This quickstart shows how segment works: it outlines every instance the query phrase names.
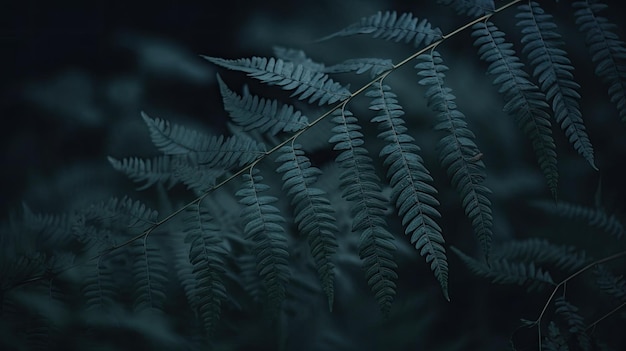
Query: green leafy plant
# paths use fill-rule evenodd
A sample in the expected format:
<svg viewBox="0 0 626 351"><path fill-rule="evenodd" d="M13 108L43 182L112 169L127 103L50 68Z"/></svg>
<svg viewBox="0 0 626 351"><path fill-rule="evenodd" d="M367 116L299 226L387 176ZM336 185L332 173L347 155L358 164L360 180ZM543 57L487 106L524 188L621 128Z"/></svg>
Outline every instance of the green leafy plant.
<svg viewBox="0 0 626 351"><path fill-rule="evenodd" d="M373 330L374 346L390 342L399 349L427 344L431 349L467 349L472 343L442 344L436 336L420 345L401 326L423 332L436 310L425 311L422 318L410 319L408 308L418 300L430 301L434 308L465 294L452 277L468 272L454 261L465 264L470 272L497 285L526 286L531 307L538 295L553 289L534 320L522 319L521 327L534 327L538 335L518 340L519 331L509 330L512 350L521 345L547 350L618 349L626 344L601 326L607 323L623 323L625 288L623 276L623 224L601 206L589 207L561 200L572 195L559 191L559 161L571 146L590 171L602 170L583 114L584 86L575 80L572 51L580 48L566 45L556 23L567 20L562 3L551 15L540 3L515 0L501 3L482 1L439 1L442 11L453 9L468 21L449 33L410 13L378 12L321 39L316 45L358 36L404 45L407 51L400 60L385 57L351 58L332 64L314 61L303 49L275 47L274 56L236 59L202 56L220 71L217 82L228 121L226 134L216 134L142 113L150 139L160 154L150 158L109 156L110 165L138 184L141 191L155 190L161 200L152 207L131 198L114 199L59 215L36 215L27 207L3 228L0 291L2 339L15 332L20 337L2 342L10 349L44 348L83 349L94 347L161 349L243 349L253 344L290 350L300 341L310 349L351 349L372 347L367 336L348 342L365 330ZM499 95L498 118L510 118L527 139L544 179L540 198L531 203L552 221L560 215L589 224L591 230L612 234L611 238L564 244L564 237L521 234L526 239L497 235L499 195L490 186L489 152L496 152L460 101L462 97L450 76L456 67L447 65L448 45L463 35L471 37L476 52L462 52L464 59L479 61ZM606 85L613 115L626 122L626 48L600 1L572 1L573 23L583 34L595 74ZM236 92L224 77L244 73L251 84ZM457 220L463 233L473 231L474 241L446 233ZM403 280L415 272L419 272L419 283L406 285ZM409 75L410 88L396 79L403 74ZM423 103L424 109L405 99L408 94ZM116 336L141 336L126 343ZM583 293L595 293L592 301L582 299ZM358 313L378 322L364 323ZM435 284L438 294L429 293Z"/></svg>

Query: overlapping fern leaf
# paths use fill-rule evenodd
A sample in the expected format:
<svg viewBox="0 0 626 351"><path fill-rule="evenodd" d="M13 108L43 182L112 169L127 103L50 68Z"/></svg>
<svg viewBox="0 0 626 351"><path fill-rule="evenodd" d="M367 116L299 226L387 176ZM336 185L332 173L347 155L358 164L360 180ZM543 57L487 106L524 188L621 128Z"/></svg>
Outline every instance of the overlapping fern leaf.
<svg viewBox="0 0 626 351"><path fill-rule="evenodd" d="M278 198L261 194L268 190L269 186L262 183L263 178L254 167L249 173L244 174L244 183L241 188L236 194L240 199L240 203L246 207L242 211L241 216L245 224L244 231L246 238L255 244L254 249L257 261L257 269L262 279L267 296L269 313L275 317L279 312L286 293L286 289L290 276L290 270L288 262L289 257L286 233L282 225L285 221L279 210L272 204L276 202Z"/></svg>
<svg viewBox="0 0 626 351"><path fill-rule="evenodd" d="M213 63L228 69L245 72L249 76L269 85L278 85L283 89L289 91L293 90L291 96L296 97L300 100L305 100L309 103L317 102L320 106L326 104L330 104L347 99L351 94L347 88L329 78L328 74L311 69L309 65L295 64L292 62L274 58L254 57L250 59L246 58L234 60L229 60L221 58L202 56L206 59Z"/></svg>
<svg viewBox="0 0 626 351"><path fill-rule="evenodd" d="M549 201L542 201L538 200L531 203L531 205L549 214L555 215L574 220L583 221L590 226L601 230L619 239L624 235L624 227L622 223L615 214L610 214L600 207L590 207L560 200L557 204Z"/></svg>
<svg viewBox="0 0 626 351"><path fill-rule="evenodd" d="M563 42L551 15L544 12L538 3L533 1L528 5L519 5L519 12L515 17L519 19L517 23L523 34L521 41L524 45L522 51L526 54L533 69L533 75L538 79L540 87L551 103L555 118L565 133L569 141L578 153L582 156L595 168L593 147L587 134L579 104L580 96L578 90L580 86L575 80L572 72L574 69L566 51L562 48Z"/></svg>
<svg viewBox="0 0 626 351"><path fill-rule="evenodd" d="M596 277L596 281L599 289L619 302L626 303L626 280L623 275L617 276L613 273L606 267L602 265L599 265L594 268L594 273Z"/></svg>
<svg viewBox="0 0 626 351"><path fill-rule="evenodd" d="M362 34L369 34L374 38L378 38L389 41L410 43L415 47L426 45L441 39L442 33L440 29L435 27L426 19L419 20L410 13L404 13L399 16L395 11L389 11L383 12L379 11L374 15L362 18L357 22L339 31L322 38L319 40L328 40L337 37L344 37Z"/></svg>
<svg viewBox="0 0 626 351"><path fill-rule="evenodd" d="M353 72L357 74L361 74L370 71L370 76L373 78L389 70L393 69L394 65L390 59L374 58L358 58L354 59L349 59L337 64L325 68L323 72L332 73L342 73Z"/></svg>
<svg viewBox="0 0 626 351"><path fill-rule="evenodd" d="M334 295L334 282L335 276L333 258L337 248L335 233L338 231L334 212L326 193L313 185L321 173L319 169L313 166L302 150L301 146L288 144L280 150L281 154L274 160L281 164L276 171L283 174L283 188L289 197L294 208L295 221L301 234L307 237L311 253L321 282L322 288L326 295L328 300L329 309L332 310Z"/></svg>
<svg viewBox="0 0 626 351"><path fill-rule="evenodd" d="M236 124L242 126L245 131L256 130L262 133L268 132L272 135L276 135L280 132L296 132L305 128L309 125L307 117L290 105L280 104L275 100L269 100L253 95L246 91L240 96L229 89L219 75L217 77L224 104L225 109Z"/></svg>
<svg viewBox="0 0 626 351"><path fill-rule="evenodd" d="M483 15L487 13L494 13L495 7L494 0L437 0L437 2L451 7L456 10L457 13L475 17Z"/></svg>
<svg viewBox="0 0 626 351"><path fill-rule="evenodd" d="M452 89L446 86L444 82L445 73L448 69L437 51L433 51L432 54L423 54L418 57L419 63L415 66L420 77L419 84L428 87L425 94L430 108L438 114L438 121L434 128L445 133L438 143L441 164L447 171L453 185L460 194L463 207L466 214L472 222L475 234L481 245L484 255L488 256L492 240L492 219L491 203L487 196L492 192L483 184L485 177L485 166L481 158L481 153L474 141L475 136L466 123L464 114L457 109L456 98L452 93Z"/></svg>
<svg viewBox="0 0 626 351"><path fill-rule="evenodd" d="M343 197L351 203L352 231L360 234L359 245L359 253L367 281L383 313L388 314L396 292L397 266L393 255L396 248L393 235L387 230L388 226L385 219L385 212L387 200L381 192L380 180L376 174L372 160L363 146L364 140L355 116L349 110L339 109L334 114L333 121L336 125L332 130L333 134L328 142L335 144L334 149L339 152L335 160L343 169L339 179Z"/></svg>
<svg viewBox="0 0 626 351"><path fill-rule="evenodd" d="M578 29L585 34L586 44L592 56L592 60L595 65L595 72L609 87L608 93L611 101L615 104L622 121L626 122L626 47L624 43L615 33L617 26L606 18L598 14L608 6L596 0L586 0L584 1L576 1L571 4L576 10L574 14Z"/></svg>
<svg viewBox="0 0 626 351"><path fill-rule="evenodd" d="M222 304L227 298L227 293L223 280L225 263L224 258L227 253L222 246L219 234L219 228L214 222L213 218L201 204L195 204L186 210L184 221L185 242L189 244L188 260L194 266L192 271L195 281L183 281L183 286L188 285L185 290L191 306L195 308L208 336L212 335L220 318Z"/></svg>
<svg viewBox="0 0 626 351"><path fill-rule="evenodd" d="M145 159L134 157L126 158L119 160L108 156L108 160L115 169L126 174L129 178L138 183L144 183L138 189L145 189L159 183L166 185L170 188L177 184L182 183L197 194L202 194L213 187L219 178L232 168L245 165L266 153L264 145L245 135L234 135L229 137L219 136L210 136L194 129L190 129L158 118L154 119L142 112L143 121L147 124L152 142L164 155Z"/></svg>
<svg viewBox="0 0 626 351"><path fill-rule="evenodd" d="M555 313L562 318L568 324L568 333L573 337L575 337L581 350L590 351L592 349L590 336L586 332L586 325L583 318L579 313L579 309L573 304L566 300L564 296L557 297L554 302L556 308Z"/></svg>
<svg viewBox="0 0 626 351"><path fill-rule="evenodd" d="M431 184L433 180L419 155L420 149L414 142L414 138L408 135L403 118L404 112L390 87L380 82L365 94L372 98L369 108L378 113L371 121L378 123L381 131L378 137L387 143L379 153L387 170L387 177L392 188L391 197L402 220L406 235L410 236L410 241L430 265L443 291L444 296L449 300L448 293L448 265L441 228L434 219L441 216L435 207L439 205L438 200L434 197L437 191Z"/></svg>
<svg viewBox="0 0 626 351"><path fill-rule="evenodd" d="M153 119L142 112L143 118L148 127L152 141L157 148L166 155L186 155L199 165L212 168L227 169L234 166L242 166L252 161L264 153L264 145L244 135L234 135L226 138L222 136L208 136L198 131L157 118Z"/></svg>
<svg viewBox="0 0 626 351"><path fill-rule="evenodd" d="M552 286L556 285L549 272L541 267L537 267L534 262L530 262L511 260L505 258L495 257L489 260L489 265L474 258L464 253L455 247L451 247L451 251L455 252L473 274L480 277L489 279L496 284L525 286L530 290L539 290L547 286Z"/></svg>
<svg viewBox="0 0 626 351"><path fill-rule="evenodd" d="M497 246L492 255L496 258L504 258L510 260L516 260L528 262L533 262L539 265L547 265L563 271L571 273L579 269L588 264L590 260L585 251L572 246L554 244L545 239L535 238L510 241Z"/></svg>
<svg viewBox="0 0 626 351"><path fill-rule="evenodd" d="M556 148L555 142L552 136L549 109L545 94L531 81L529 75L523 70L524 65L516 55L512 44L506 41L503 33L492 22L479 22L473 26L472 36L477 37L474 43L477 47L481 59L489 63L488 72L495 76L494 83L500 86L499 92L503 95L505 102L504 111L512 115L520 127L531 140L539 165L547 180L548 186L552 194L556 198L557 192L558 174Z"/></svg>

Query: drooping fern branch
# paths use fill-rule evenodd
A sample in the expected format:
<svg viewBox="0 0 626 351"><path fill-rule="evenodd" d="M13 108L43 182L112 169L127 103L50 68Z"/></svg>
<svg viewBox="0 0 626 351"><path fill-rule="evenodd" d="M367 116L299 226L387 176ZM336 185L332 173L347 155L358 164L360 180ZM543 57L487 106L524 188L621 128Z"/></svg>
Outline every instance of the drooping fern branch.
<svg viewBox="0 0 626 351"><path fill-rule="evenodd" d="M595 73L599 77L609 86L608 91L610 99L616 106L622 121L626 122L626 46L622 40L615 34L616 25L612 23L606 18L598 14L608 6L596 0L587 0L585 1L576 1L571 4L576 10L574 14L578 29L585 34L585 40L595 66Z"/></svg>
<svg viewBox="0 0 626 351"><path fill-rule="evenodd" d="M384 159L383 165L387 167L387 177L392 188L391 199L395 202L397 211L402 218L402 223L405 228L405 233L410 236L410 241L430 265L442 288L445 297L449 300L448 291L448 266L441 229L434 219L440 217L440 213L434 208L440 204L434 196L438 191L430 184L433 180L419 155L420 148L414 144L414 138L408 135L403 118L404 113L391 88L380 81L365 95L372 98L370 109L375 111L379 114L373 118L372 122L378 123L381 131L378 137L386 142L379 155Z"/></svg>
<svg viewBox="0 0 626 351"><path fill-rule="evenodd" d="M495 76L494 83L500 86L499 92L503 95L506 102L503 110L512 115L520 127L530 138L538 160L539 165L543 172L553 197L557 197L558 168L557 170L556 146L552 134L549 109L545 94L531 81L527 73L523 70L524 65L516 55L512 43L506 42L504 35L492 22L481 22L474 25L472 36L477 37L473 45L479 47L478 51L479 57L489 63L488 72Z"/></svg>
<svg viewBox="0 0 626 351"><path fill-rule="evenodd" d="M184 220L185 232L185 242L189 244L188 260L193 266L192 272L195 279L191 281L183 281L190 304L196 311L208 336L211 337L220 318L222 304L227 298L227 293L223 282L224 268L224 257L227 253L221 245L221 241L218 232L219 228L215 224L210 214L199 202L193 205L186 211Z"/></svg>
<svg viewBox="0 0 626 351"><path fill-rule="evenodd" d="M593 148L587 134L579 104L580 96L578 90L581 86L574 80L573 67L566 51L562 48L563 44L552 15L545 13L537 2L531 1L529 5L524 4L519 6L519 13L515 16L520 20L516 23L521 29L523 36L521 41L524 45L522 52L527 55L530 64L533 68L533 76L538 79L539 85L552 105L555 118L565 133L568 139L578 153L586 159L591 165L595 169Z"/></svg>
<svg viewBox="0 0 626 351"><path fill-rule="evenodd" d="M444 65L441 57L437 51L433 51L432 54L423 54L418 57L420 62L415 66L421 79L419 85L429 86L425 94L430 108L439 115L435 129L444 133L438 144L440 155L440 162L451 178L452 183L459 193L466 214L472 222L476 236L481 244L485 256L489 256L492 238L492 220L491 203L488 198L491 191L483 184L485 177L485 166L480 157L481 153L474 141L475 137L473 132L469 129L463 113L458 110L451 88L447 87L443 80L448 67Z"/></svg>
<svg viewBox="0 0 626 351"><path fill-rule="evenodd" d="M249 173L243 174L244 182L241 188L236 194L240 199L240 203L245 206L241 214L242 219L245 223L244 231L246 238L255 244L254 250L257 260L257 268L260 275L262 277L268 300L268 312L274 316L279 312L286 293L286 286L290 277L290 270L288 262L289 255L286 234L282 225L285 221L279 210L272 204L277 201L276 197L261 194L269 189L267 185L262 183L263 179L259 170L253 168Z"/></svg>
<svg viewBox="0 0 626 351"><path fill-rule="evenodd" d="M283 174L283 188L291 199L291 203L294 207L295 221L301 234L306 236L309 244L312 256L314 260L323 289L327 297L329 308L332 312L334 297L334 280L335 276L333 259L337 246L335 234L338 230L335 221L334 210L324 191L314 186L317 177L322 172L317 168L312 166L299 145L287 145L282 148L281 155L274 160L281 164L276 171Z"/></svg>
<svg viewBox="0 0 626 351"><path fill-rule="evenodd" d="M396 249L393 236L388 230L384 212L388 200L384 196L381 191L380 182L367 150L363 147L364 141L357 120L349 110L342 109L334 113L333 122L337 125L331 130L334 134L328 141L335 144L334 149L340 152L335 159L343 169L339 179L343 197L352 203L351 211L352 219L352 231L360 235L359 244L359 254L363 262L363 267L368 284L374 294L383 313L388 313L396 292L397 266L393 254Z"/></svg>

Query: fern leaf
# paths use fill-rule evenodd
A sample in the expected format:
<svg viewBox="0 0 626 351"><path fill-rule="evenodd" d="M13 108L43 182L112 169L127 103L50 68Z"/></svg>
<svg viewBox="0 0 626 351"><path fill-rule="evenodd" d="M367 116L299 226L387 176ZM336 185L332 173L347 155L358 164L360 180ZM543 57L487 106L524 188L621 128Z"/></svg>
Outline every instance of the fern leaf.
<svg viewBox="0 0 626 351"><path fill-rule="evenodd" d="M577 90L581 87L574 81L572 71L574 69L565 50L562 49L561 35L556 30L556 26L551 15L545 13L538 3L533 1L528 5L519 5L519 12L516 16L519 20L516 24L522 28L523 37L521 41L524 45L522 51L527 55L531 65L534 69L533 74L538 80L541 88L551 102L555 118L565 133L568 139L578 153L582 156L596 169L594 162L593 149L585 128L579 105L580 96Z"/></svg>
<svg viewBox="0 0 626 351"><path fill-rule="evenodd" d="M448 265L441 228L434 220L442 215L434 208L440 204L434 196L438 191L430 184L433 180L418 154L420 150L410 135L406 134L405 122L401 117L405 114L390 87L379 83L366 93L366 96L373 98L369 108L379 114L371 120L379 124L381 132L378 137L387 143L380 152L380 156L384 159L384 165L387 169L387 177L392 188L391 196L402 219L402 223L405 228L405 234L410 235L410 241L429 263L442 288L444 296L449 300L448 291Z"/></svg>
<svg viewBox="0 0 626 351"><path fill-rule="evenodd" d="M172 157L164 155L150 159L143 159L135 157L127 158L119 160L109 156L108 161L116 171L122 172L135 182L139 183L144 182L137 190L144 190L158 183L166 184L169 180L168 189L175 185L175 181L172 177L172 164L174 161Z"/></svg>
<svg viewBox="0 0 626 351"><path fill-rule="evenodd" d="M519 126L530 138L540 166L547 180L548 186L555 199L557 194L558 170L557 166L556 147L552 134L549 112L545 94L531 81L529 76L523 69L524 65L516 55L512 44L505 41L504 34L491 22L479 22L473 26L472 36L477 37L473 45L479 47L478 52L482 60L489 62L488 73L495 75L494 84L500 85L499 93L503 94L506 103L503 109L515 118Z"/></svg>
<svg viewBox="0 0 626 351"><path fill-rule="evenodd" d="M340 152L335 159L343 169L339 179L342 192L342 197L351 203L351 215L353 219L352 231L360 234L359 245L359 254L363 263L363 267L367 281L383 313L388 314L395 295L397 272L397 265L392 254L396 249L393 235L387 230L388 226L385 219L386 199L381 192L380 180L376 174L372 161L363 145L363 134L359 131L361 127L357 124L357 119L349 110L339 110L334 113L333 122L337 125L331 130L334 134L328 141L335 144L334 149Z"/></svg>
<svg viewBox="0 0 626 351"><path fill-rule="evenodd" d="M466 215L470 218L476 235L482 247L484 255L488 257L491 246L492 236L492 219L491 203L487 197L491 192L483 183L485 176L485 166L481 159L476 159L476 155L481 154L474 141L475 136L466 123L464 114L458 110L452 90L444 84L445 72L448 68L444 64L438 52L434 50L432 54L423 54L418 57L421 62L414 66L419 70L418 75L424 77L419 81L420 85L429 86L425 94L428 100L429 107L438 114L438 122L434 129L446 132L438 144L440 155L440 162L451 178L452 184L459 192Z"/></svg>
<svg viewBox="0 0 626 351"><path fill-rule="evenodd" d="M228 88L219 75L217 77L224 104L224 107L235 123L243 127L245 131L253 130L257 130L262 133L268 132L274 136L280 132L296 132L305 128L308 126L308 119L299 111L295 110L293 106L280 104L275 100L268 100L254 95L246 94L240 97Z"/></svg>
<svg viewBox="0 0 626 351"><path fill-rule="evenodd" d="M332 80L326 74L313 70L309 67L284 61L281 59L257 57L233 60L204 56L203 57L213 63L228 69L245 72L250 76L266 84L279 86L285 90L296 90L290 95L294 97L298 96L299 101L308 99L308 103L313 103L317 101L319 105L330 104L350 98L351 94L347 88Z"/></svg>
<svg viewBox="0 0 626 351"><path fill-rule="evenodd" d="M221 246L221 242L218 232L219 228L215 225L212 217L201 205L195 204L187 209L184 220L185 241L190 244L188 260L192 265L196 283L192 293L188 293L188 297L192 298L191 305L196 308L208 336L212 335L220 318L222 304L227 298L226 289L223 282L224 266L223 257L227 254Z"/></svg>
<svg viewBox="0 0 626 351"><path fill-rule="evenodd" d="M452 251L456 253L473 274L483 278L489 279L495 284L527 286L529 290L537 290L547 285L556 285L553 280L550 274L534 264L534 262L516 262L510 261L504 258L494 258L489 261L489 266L467 255L455 247L451 247Z"/></svg>
<svg viewBox="0 0 626 351"><path fill-rule="evenodd" d="M616 276L604 266L599 265L594 268L594 273L596 276L597 287L605 293L611 296L617 300L621 302L626 302L626 280L623 275L621 276Z"/></svg>
<svg viewBox="0 0 626 351"><path fill-rule="evenodd" d="M357 74L361 74L370 71L370 76L373 78L378 76L384 72L389 71L395 67L390 59L370 58L359 58L357 59L348 59L341 63L324 68L324 72L329 73L341 73L354 72Z"/></svg>
<svg viewBox="0 0 626 351"><path fill-rule="evenodd" d="M242 210L241 218L245 223L244 231L248 240L255 243L255 252L257 260L257 269L263 281L269 301L269 310L275 317L280 310L282 302L285 298L286 286L289 280L290 272L288 261L289 256L286 235L281 224L286 221L280 214L279 210L271 204L277 201L275 197L267 195L260 195L270 187L262 183L263 178L256 169L252 169L251 174L244 174L244 183L241 189L235 195L241 197L240 203L246 207Z"/></svg>
<svg viewBox="0 0 626 351"><path fill-rule="evenodd" d="M98 259L97 263L86 266L85 269L82 288L81 289L82 293L85 298L85 308L87 311L108 312L117 305L118 297L118 288L115 283L113 276L115 271L106 260L105 256Z"/></svg>
<svg viewBox="0 0 626 351"><path fill-rule="evenodd" d="M493 250L493 256L498 259L517 260L527 262L533 262L539 265L549 264L558 269L568 272L574 272L589 263L589 259L584 251L572 246L557 245L551 243L544 239L536 238L529 238L531 239L509 241L499 246Z"/></svg>
<svg viewBox="0 0 626 351"><path fill-rule="evenodd" d="M557 325L551 320L548 327L548 335L544 339L544 345L546 351L569 351L569 348Z"/></svg>
<svg viewBox="0 0 626 351"><path fill-rule="evenodd" d="M622 224L614 214L609 214L601 208L595 207L589 207L577 204L561 201L557 203L546 201L533 201L531 205L549 214L557 215L566 218L574 220L583 221L590 226L601 230L619 239L624 235L624 228Z"/></svg>
<svg viewBox="0 0 626 351"><path fill-rule="evenodd" d="M369 34L374 38L378 38L389 41L412 43L414 47L426 46L442 38L442 31L438 28L433 28L430 22L425 19L420 20L409 13L404 13L399 16L395 11L387 11L383 13L379 11L374 15L367 17L363 17L357 22L341 30L320 39L320 41L328 40L337 37L344 37L362 34Z"/></svg>
<svg viewBox="0 0 626 351"><path fill-rule="evenodd" d="M482 16L483 15L494 12L495 8L494 0L437 0L437 2L454 8L458 14L462 14L474 17Z"/></svg>
<svg viewBox="0 0 626 351"><path fill-rule="evenodd" d="M143 112L142 116L150 131L151 138L156 147L167 155L188 155L195 162L200 165L212 168L219 168L226 169L233 166L243 166L264 154L264 146L250 138L236 135L226 138L222 136L208 136L195 130L191 130L179 125L171 124L167 121L159 119L152 119Z"/></svg>
<svg viewBox="0 0 626 351"><path fill-rule="evenodd" d="M592 349L590 336L586 332L586 326L583 317L578 313L579 309L568 301L562 296L555 299L555 306L556 308L555 313L563 318L569 326L568 330L571 335L575 336L581 349L581 350L588 351Z"/></svg>
<svg viewBox="0 0 626 351"><path fill-rule="evenodd" d="M577 26L581 32L585 33L586 41L587 46L592 56L592 60L595 65L595 72L609 87L608 93L611 101L616 105L622 121L626 122L626 47L624 43L615 33L617 26L609 22L606 18L599 15L599 12L607 8L607 5L601 3L596 0L575 1L571 5L577 9L574 14Z"/></svg>
<svg viewBox="0 0 626 351"><path fill-rule="evenodd" d="M134 257L132 273L134 277L133 296L135 313L148 309L153 309L158 311L162 311L166 298L165 288L168 280L166 263L164 258L160 255L158 247L146 238L145 236L143 240L135 242L131 252Z"/></svg>
<svg viewBox="0 0 626 351"><path fill-rule="evenodd" d="M333 209L324 191L312 186L321 172L318 168L312 166L299 145L286 145L279 151L283 154L277 157L276 162L282 163L276 171L283 174L283 189L287 191L287 195L291 198L291 202L294 207L295 221L301 234L307 237L312 256L314 260L322 286L328 300L329 309L332 311L334 296L334 283L335 275L334 270L335 266L332 260L338 246L335 237L337 231L336 220Z"/></svg>

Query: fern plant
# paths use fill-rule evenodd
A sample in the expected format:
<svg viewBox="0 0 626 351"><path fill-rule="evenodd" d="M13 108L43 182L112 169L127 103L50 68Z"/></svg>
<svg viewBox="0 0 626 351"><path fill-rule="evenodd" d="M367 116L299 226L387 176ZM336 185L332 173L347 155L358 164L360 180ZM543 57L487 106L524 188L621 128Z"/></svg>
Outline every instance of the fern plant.
<svg viewBox="0 0 626 351"><path fill-rule="evenodd" d="M560 30L562 3L552 15L539 2L515 0L503 2L479 1L439 1L442 10L464 15L462 26L448 32L410 13L379 11L318 40L316 46L361 36L400 45L403 57L352 57L337 63L317 62L302 49L275 47L273 57L228 58L201 56L219 72L216 80L228 122L225 134L214 134L142 112L141 117L158 155L147 157L111 155L107 161L145 191L154 190L160 199L151 204L161 215L139 200L114 199L59 215L36 215L27 207L3 228L0 289L2 333L20 335L2 346L24 350L28 345L60 347L72 334L80 336L69 349L86 349L113 335L141 335L141 340L121 346L111 340L110 348L183 349L245 349L260 341L276 349L295 349L298 337L311 338L310 349L350 347L351 334L368 334L348 324L357 319L406 324L425 331L430 320L404 322L408 312L396 304L416 303L402 289L419 274L416 290L435 307L465 296L452 277L465 274L460 264L494 284L525 286L525 296L552 290L536 320L522 320L521 325L536 327L539 349L617 349L626 343L606 333L590 332L607 318L623 319L624 295L623 267L614 265L626 256L621 240L624 228L618 216L561 200L571 195L560 191L560 161L569 149L558 144L561 137L587 164L588 171L601 171L604 164L592 142L594 137L583 107L585 87L574 76L575 59ZM485 70L500 97L500 117L510 116L530 145L544 180L538 207L549 214L573 217L612 234L613 245L590 239L593 249L535 236L516 238L497 233L499 194L493 190L489 165L496 150L484 138L475 115L462 102L464 89L456 84L447 46L465 34L477 51L463 54ZM625 46L600 1L573 1L572 25L582 32L594 72L608 88L608 97L619 120L626 121ZM570 287L580 278L589 285L573 289L607 295L595 300L604 312L593 314ZM381 324L358 324L375 332L373 345L366 335L353 344L361 348L385 344ZM251 85L232 90L226 77L244 74ZM404 334L393 340L401 350L419 345ZM447 233L457 220L462 233L473 232L473 240ZM397 82L402 70L409 70L411 89ZM467 349L471 342L442 346L437 349ZM405 96L420 100L426 108L418 111ZM355 297L363 286L370 291L366 300ZM30 321L20 317L24 310L37 317ZM383 315L372 318L372 302ZM361 83L362 73L369 73L369 79ZM324 326L336 323L337 331ZM465 217L453 216L458 209Z"/></svg>

